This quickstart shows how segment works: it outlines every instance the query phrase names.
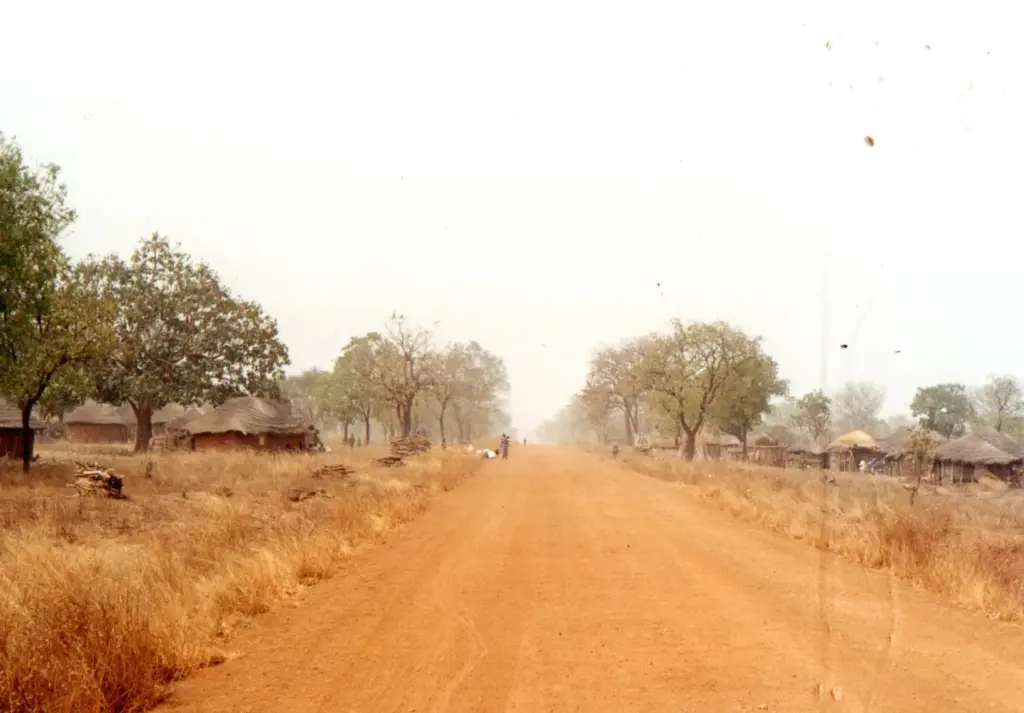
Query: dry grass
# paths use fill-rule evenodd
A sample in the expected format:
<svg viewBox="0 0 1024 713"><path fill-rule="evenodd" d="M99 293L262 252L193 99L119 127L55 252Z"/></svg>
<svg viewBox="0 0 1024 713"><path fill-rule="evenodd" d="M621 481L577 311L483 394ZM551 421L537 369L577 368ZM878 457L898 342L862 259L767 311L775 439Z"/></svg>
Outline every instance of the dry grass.
<svg viewBox="0 0 1024 713"><path fill-rule="evenodd" d="M0 472L0 711L102 712L144 710L159 701L164 684L226 657L225 645L232 630L313 582L331 576L357 546L371 542L420 513L434 494L451 488L476 471L482 461L454 454L423 456L401 469L383 470L370 467L369 460L380 449L366 448L317 456L241 454L185 454L154 457L152 477L146 478L146 459L129 456L124 449L48 447L28 478L12 469ZM95 459L125 475L126 501L68 497L72 459ZM318 464L355 461L360 470L353 483L312 479L308 474ZM290 487L325 488L330 495L295 504L285 496Z"/></svg>
<svg viewBox="0 0 1024 713"><path fill-rule="evenodd" d="M1024 622L1024 494L991 482L955 489L924 486L913 503L902 479L841 473L831 485L820 473L793 471L726 463L693 463L628 456L621 461L631 469L655 477L688 485L703 499L739 518L804 541L818 548L840 554L871 567L883 569L964 605L979 609L998 619Z"/></svg>

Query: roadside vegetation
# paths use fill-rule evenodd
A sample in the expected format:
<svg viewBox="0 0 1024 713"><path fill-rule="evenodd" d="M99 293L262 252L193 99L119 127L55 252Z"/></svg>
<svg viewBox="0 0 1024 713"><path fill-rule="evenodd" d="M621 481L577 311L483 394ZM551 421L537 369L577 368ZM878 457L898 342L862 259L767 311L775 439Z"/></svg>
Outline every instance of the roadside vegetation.
<svg viewBox="0 0 1024 713"><path fill-rule="evenodd" d="M1024 622L1024 494L995 479L982 476L980 482L952 490L923 484L912 505L909 480L881 476L785 470L734 463L695 463L630 455L619 460L624 466L642 474L685 485L701 499L743 520L803 541L823 550L837 553L870 567L884 570L963 605L1007 621Z"/></svg>
<svg viewBox="0 0 1024 713"><path fill-rule="evenodd" d="M23 475L13 461L0 472L0 675L0 710L13 712L92 713L145 710L160 700L166 684L230 656L230 634L263 612L301 594L304 587L332 575L360 547L371 544L423 511L433 496L454 487L477 470L482 460L451 452L417 457L398 469L374 468L370 462L381 446L315 457L239 453L169 454L152 459L151 476L147 477L147 458L108 448L45 451L30 475ZM96 456L124 475L129 500L68 497L72 459L87 460ZM312 478L316 466L343 462L354 465L357 473L346 478ZM288 498L296 487L317 495L299 503Z"/></svg>

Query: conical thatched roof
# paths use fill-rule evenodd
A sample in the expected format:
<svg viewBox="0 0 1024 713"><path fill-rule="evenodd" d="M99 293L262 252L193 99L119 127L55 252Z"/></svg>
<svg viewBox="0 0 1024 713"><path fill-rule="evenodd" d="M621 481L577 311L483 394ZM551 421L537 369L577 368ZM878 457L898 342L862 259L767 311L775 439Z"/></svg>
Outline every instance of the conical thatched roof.
<svg viewBox="0 0 1024 713"><path fill-rule="evenodd" d="M22 429L22 419L21 412L16 405L5 400L0 399L0 428L5 429ZM30 418L30 427L34 430L39 430L45 428L45 422L35 414L35 409Z"/></svg>
<svg viewBox="0 0 1024 713"><path fill-rule="evenodd" d="M864 431L858 430L853 430L837 438L827 445L827 450L831 451L838 450L846 450L854 448L876 449L878 445L874 438Z"/></svg>
<svg viewBox="0 0 1024 713"><path fill-rule="evenodd" d="M908 427L899 427L888 438L878 441L878 449L887 456L895 458L910 451L910 442L909 437L912 429ZM927 431L929 438L934 448L942 444L946 439L940 434L934 431Z"/></svg>
<svg viewBox="0 0 1024 713"><path fill-rule="evenodd" d="M994 446L1005 453L1024 458L1024 444L1004 433L997 431L993 428L985 426L976 426L971 429L972 433L978 436L989 444Z"/></svg>
<svg viewBox="0 0 1024 713"><path fill-rule="evenodd" d="M293 412L289 404L255 397L240 397L228 401L208 414L203 415L185 424L183 429L192 434L227 433L291 435L304 433L310 424Z"/></svg>
<svg viewBox="0 0 1024 713"><path fill-rule="evenodd" d="M65 424L119 425L132 426L137 425L134 413L129 405L125 404L119 407L104 403L98 403L90 401L75 409L63 419Z"/></svg>
<svg viewBox="0 0 1024 713"><path fill-rule="evenodd" d="M935 454L935 460L955 462L978 465L1006 465L1024 460L1021 456L1009 454L990 444L976 434L972 433L957 439L944 443L937 448Z"/></svg>

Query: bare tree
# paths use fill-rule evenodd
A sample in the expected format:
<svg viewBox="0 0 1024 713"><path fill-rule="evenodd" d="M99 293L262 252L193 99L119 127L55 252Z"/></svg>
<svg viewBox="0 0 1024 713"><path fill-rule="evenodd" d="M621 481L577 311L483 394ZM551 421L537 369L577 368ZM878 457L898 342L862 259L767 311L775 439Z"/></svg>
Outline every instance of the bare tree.
<svg viewBox="0 0 1024 713"><path fill-rule="evenodd" d="M1019 380L1014 375L992 375L986 384L976 389L973 395L976 414L979 420L999 432L1019 431L1024 413L1024 390Z"/></svg>
<svg viewBox="0 0 1024 713"><path fill-rule="evenodd" d="M870 382L854 382L850 381L832 397L832 407L836 424L841 431L862 430L867 431L873 429L879 420L879 416L886 397L886 387Z"/></svg>

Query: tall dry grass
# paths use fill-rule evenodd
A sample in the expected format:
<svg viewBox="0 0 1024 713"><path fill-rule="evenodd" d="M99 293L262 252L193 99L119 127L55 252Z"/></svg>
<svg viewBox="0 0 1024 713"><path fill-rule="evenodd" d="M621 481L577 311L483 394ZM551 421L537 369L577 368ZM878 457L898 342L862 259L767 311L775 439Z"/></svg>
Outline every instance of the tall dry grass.
<svg viewBox="0 0 1024 713"><path fill-rule="evenodd" d="M230 632L312 582L331 576L355 549L378 538L420 513L434 494L452 488L476 471L482 461L455 454L422 456L401 469L379 470L369 464L374 448L318 456L242 454L185 454L154 457L151 477L146 476L146 461L109 448L50 448L28 477L13 470L0 472L0 711L80 713L145 710L160 700L164 684L224 659ZM125 475L126 501L69 497L70 464L75 458L97 460ZM351 482L312 479L309 474L316 465L354 460L360 472ZM325 489L329 495L295 503L285 495L290 488Z"/></svg>
<svg viewBox="0 0 1024 713"><path fill-rule="evenodd" d="M822 550L838 553L865 565L881 569L999 619L1024 622L1024 494L991 484L955 489L924 486L913 500L902 479L858 474L841 474L831 478L812 471L790 471L732 463L687 463L677 460L660 460L630 455L620 461L631 470L685 485L705 501L741 519L807 542Z"/></svg>

